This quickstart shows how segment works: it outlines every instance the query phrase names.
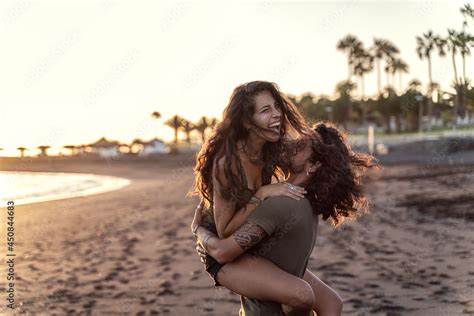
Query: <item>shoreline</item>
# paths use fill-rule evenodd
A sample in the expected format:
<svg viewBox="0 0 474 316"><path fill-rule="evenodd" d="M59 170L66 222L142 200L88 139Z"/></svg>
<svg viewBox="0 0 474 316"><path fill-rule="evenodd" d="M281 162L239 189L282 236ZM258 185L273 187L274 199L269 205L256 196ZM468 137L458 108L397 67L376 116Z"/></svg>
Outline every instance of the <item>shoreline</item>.
<svg viewBox="0 0 474 316"><path fill-rule="evenodd" d="M56 177L74 177L80 181L89 180L93 180L101 182L92 187L75 190L67 192L53 193L36 196L16 198L18 197L2 197L2 202L10 201L14 201L16 205L23 205L56 200L78 197L85 197L90 195L103 193L111 191L118 190L127 186L132 182L128 179L111 176L98 175L90 173L55 172L35 171L34 172L28 171L0 171L0 176L9 174L22 176L26 175L35 177L36 176L49 176L51 179L45 179L46 181L50 180L54 182Z"/></svg>

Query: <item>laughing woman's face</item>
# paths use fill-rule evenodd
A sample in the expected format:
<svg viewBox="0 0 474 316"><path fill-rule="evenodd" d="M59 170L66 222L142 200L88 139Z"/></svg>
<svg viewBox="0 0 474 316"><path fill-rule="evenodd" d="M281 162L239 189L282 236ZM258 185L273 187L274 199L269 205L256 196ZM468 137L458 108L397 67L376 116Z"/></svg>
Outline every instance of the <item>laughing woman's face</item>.
<svg viewBox="0 0 474 316"><path fill-rule="evenodd" d="M280 132L282 121L282 113L281 106L273 97L269 91L263 91L255 96L255 111L253 115L253 119L256 126L251 126L251 132L258 137L271 142L277 142L280 138Z"/></svg>

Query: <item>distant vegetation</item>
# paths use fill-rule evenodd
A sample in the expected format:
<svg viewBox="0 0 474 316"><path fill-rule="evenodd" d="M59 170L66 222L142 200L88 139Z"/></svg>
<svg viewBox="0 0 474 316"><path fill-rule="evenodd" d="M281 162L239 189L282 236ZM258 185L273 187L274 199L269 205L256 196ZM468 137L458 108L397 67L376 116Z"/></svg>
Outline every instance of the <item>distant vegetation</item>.
<svg viewBox="0 0 474 316"><path fill-rule="evenodd" d="M324 119L333 120L351 130L365 127L369 122L384 128L387 133L397 132L430 131L433 127L442 128L450 127L455 128L460 124L465 125L473 123L472 115L474 107L474 91L466 71L466 61L474 44L474 37L469 31L469 25L474 19L474 9L467 3L460 10L463 18L461 30L447 29L444 35L434 33L430 30L416 37L416 53L420 59L426 61L428 82L424 87L419 79L412 79L406 87L402 87L402 76L409 73L409 66L400 56L400 51L395 44L386 39L374 38L372 45L368 48L355 36L350 34L339 40L336 48L347 56L348 78L338 83L335 89L336 99L325 96L316 96L311 93L292 97L293 102L297 105L309 121ZM432 66L439 58L450 58L454 76L449 91L443 89L432 75ZM365 93L365 76L373 71L377 73L377 95L368 99ZM461 67L456 62L456 57L461 57L462 62ZM398 76L398 84L395 83Z"/></svg>
<svg viewBox="0 0 474 316"><path fill-rule="evenodd" d="M203 115L198 122L192 122L184 118L177 115L174 116L163 123L174 130L174 143L177 144L179 140L178 137L178 132L181 130L186 136L185 140L189 145L191 142L191 134L194 130L200 134L200 141L204 142L206 135L206 131L213 129L217 122L217 118L209 118ZM153 112L152 116L157 119L161 119L161 114L158 112Z"/></svg>

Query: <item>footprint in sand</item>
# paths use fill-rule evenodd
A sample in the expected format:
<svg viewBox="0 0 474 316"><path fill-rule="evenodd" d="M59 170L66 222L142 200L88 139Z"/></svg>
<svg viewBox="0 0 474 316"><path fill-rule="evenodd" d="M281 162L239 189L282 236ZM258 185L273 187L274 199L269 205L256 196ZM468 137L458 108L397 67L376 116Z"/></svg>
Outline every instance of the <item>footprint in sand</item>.
<svg viewBox="0 0 474 316"><path fill-rule="evenodd" d="M114 298L121 298L127 295L126 294L125 292L121 292L117 293L117 294L112 297Z"/></svg>
<svg viewBox="0 0 474 316"><path fill-rule="evenodd" d="M376 313L385 312L387 316L388 315L399 315L399 312L407 311L406 310L404 307L396 305L388 304L385 305L381 305L376 307L371 310L372 313Z"/></svg>
<svg viewBox="0 0 474 316"><path fill-rule="evenodd" d="M83 305L84 308L87 309L92 309L96 303L96 302L97 301L93 300L91 301L90 301Z"/></svg>
<svg viewBox="0 0 474 316"><path fill-rule="evenodd" d="M431 280L433 281L429 281L429 284L434 285L438 285L442 283L438 280Z"/></svg>
<svg viewBox="0 0 474 316"><path fill-rule="evenodd" d="M172 277L173 280L178 280L181 276L181 274L179 273L173 273L171 277Z"/></svg>
<svg viewBox="0 0 474 316"><path fill-rule="evenodd" d="M177 233L175 229L171 229L171 230L166 231L164 234L168 237L173 238L171 237L176 237Z"/></svg>
<svg viewBox="0 0 474 316"><path fill-rule="evenodd" d="M111 272L103 279L106 281L110 281L114 279L118 276L118 273L114 271L115 272Z"/></svg>
<svg viewBox="0 0 474 316"><path fill-rule="evenodd" d="M405 282L403 283L402 283L401 287L405 289L408 289L416 287L424 288L425 286L426 285L415 282Z"/></svg>
<svg viewBox="0 0 474 316"><path fill-rule="evenodd" d="M41 269L38 269L35 265L31 264L30 264L27 266L31 269L30 270L34 271L38 271Z"/></svg>
<svg viewBox="0 0 474 316"><path fill-rule="evenodd" d="M363 306L364 305L362 301L362 300L354 298L352 298L346 301L346 302L354 305L355 308L359 308Z"/></svg>
<svg viewBox="0 0 474 316"><path fill-rule="evenodd" d="M365 286L369 288L379 288L380 286L378 284L370 283L366 283Z"/></svg>
<svg viewBox="0 0 474 316"><path fill-rule="evenodd" d="M95 284L97 285L94 285L94 289L98 290L102 290L103 289L103 285L99 284Z"/></svg>
<svg viewBox="0 0 474 316"><path fill-rule="evenodd" d="M439 290L434 291L433 294L435 296L443 296L450 292L451 290L451 288L446 286L442 286Z"/></svg>
<svg viewBox="0 0 474 316"><path fill-rule="evenodd" d="M338 272L334 271L333 273L332 271L332 276L338 277L342 277L355 278L355 275L351 274L352 273L342 272Z"/></svg>
<svg viewBox="0 0 474 316"><path fill-rule="evenodd" d="M182 252L182 253L186 255L190 255L194 253L193 251L187 249L183 249Z"/></svg>
<svg viewBox="0 0 474 316"><path fill-rule="evenodd" d="M129 280L127 279L119 279L119 282L123 284L128 284L129 282Z"/></svg>
<svg viewBox="0 0 474 316"><path fill-rule="evenodd" d="M160 291L159 291L157 295L159 296L170 295L174 295L175 293L174 291L167 288L165 289L164 289Z"/></svg>

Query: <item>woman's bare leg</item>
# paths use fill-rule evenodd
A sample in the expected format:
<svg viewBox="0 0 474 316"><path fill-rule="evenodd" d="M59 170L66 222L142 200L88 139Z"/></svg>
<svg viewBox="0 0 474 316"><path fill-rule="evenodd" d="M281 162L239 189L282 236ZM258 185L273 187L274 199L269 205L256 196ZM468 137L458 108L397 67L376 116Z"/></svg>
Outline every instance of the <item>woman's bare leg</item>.
<svg viewBox="0 0 474 316"><path fill-rule="evenodd" d="M307 268L303 279L310 284L313 290L315 297L315 302L314 309L317 313L318 316L339 316L342 314L343 304L342 298L337 294L337 292L326 284L310 271Z"/></svg>
<svg viewBox="0 0 474 316"><path fill-rule="evenodd" d="M221 285L236 293L250 298L262 300L269 300L293 307L292 313L287 315L312 315L312 311L314 306L314 294L310 285L304 280L286 272L280 269L270 261L264 258L247 254L243 255L231 262L224 265L219 271L216 278Z"/></svg>

